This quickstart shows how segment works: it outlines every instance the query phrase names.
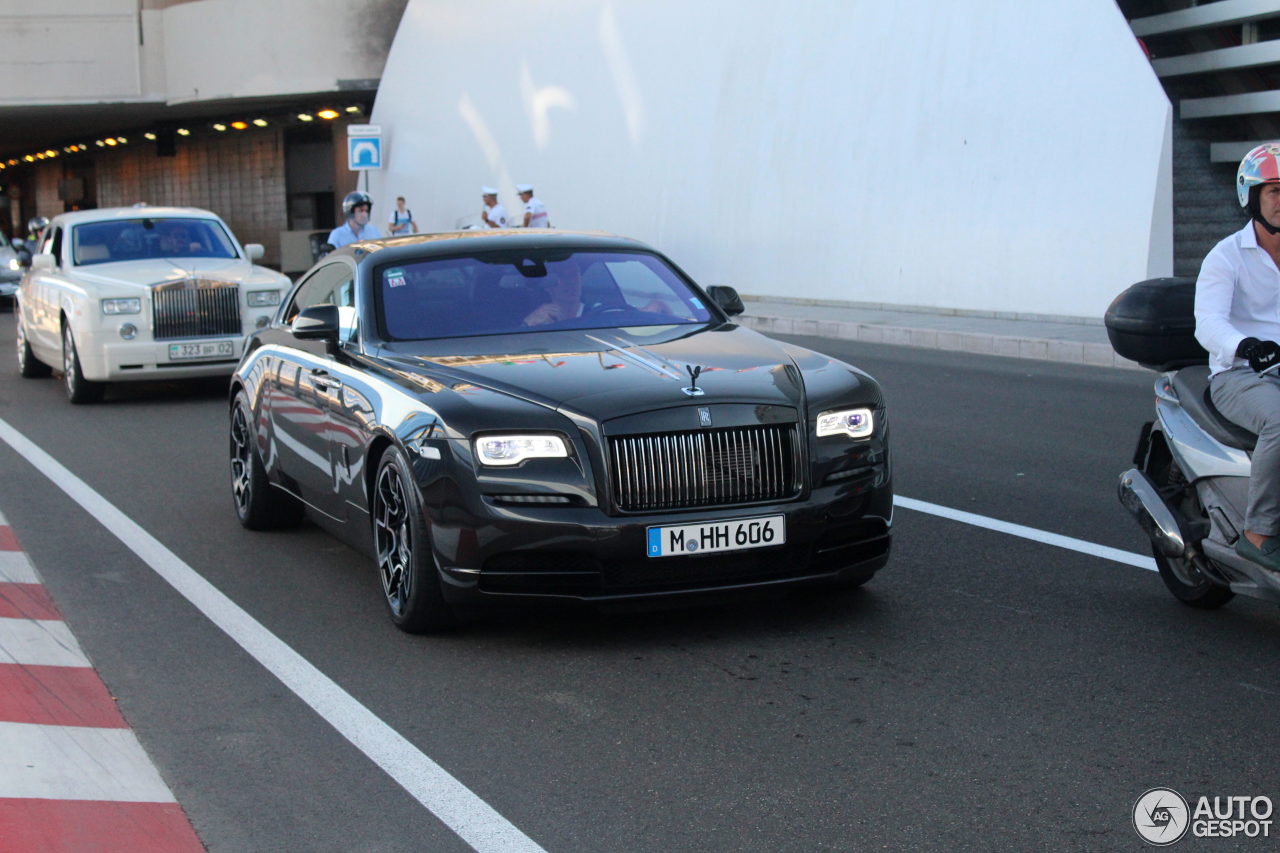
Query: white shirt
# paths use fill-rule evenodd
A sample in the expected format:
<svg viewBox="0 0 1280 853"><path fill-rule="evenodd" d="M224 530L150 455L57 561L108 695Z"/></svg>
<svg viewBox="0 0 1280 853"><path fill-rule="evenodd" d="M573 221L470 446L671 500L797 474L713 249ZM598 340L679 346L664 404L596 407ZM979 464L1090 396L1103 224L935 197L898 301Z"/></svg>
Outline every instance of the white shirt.
<svg viewBox="0 0 1280 853"><path fill-rule="evenodd" d="M336 249L354 242L365 240L380 239L382 235L379 229L371 223L367 223L357 236L350 226L350 221L332 230L327 241Z"/></svg>
<svg viewBox="0 0 1280 853"><path fill-rule="evenodd" d="M484 211L490 221L494 223L493 227L486 224L486 227L492 227L503 228L507 227L508 221L508 215L504 206L499 203L490 208L487 207Z"/></svg>
<svg viewBox="0 0 1280 853"><path fill-rule="evenodd" d="M533 228L550 228L548 215L546 207L540 200L535 197L531 197L525 205L526 213L532 214L528 227Z"/></svg>
<svg viewBox="0 0 1280 853"><path fill-rule="evenodd" d="M1280 271L1267 251L1258 245L1252 219L1244 228L1219 242L1204 259L1196 285L1195 300L1196 338L1210 354L1211 375L1248 362L1235 357L1235 352L1243 338L1252 337L1280 342Z"/></svg>

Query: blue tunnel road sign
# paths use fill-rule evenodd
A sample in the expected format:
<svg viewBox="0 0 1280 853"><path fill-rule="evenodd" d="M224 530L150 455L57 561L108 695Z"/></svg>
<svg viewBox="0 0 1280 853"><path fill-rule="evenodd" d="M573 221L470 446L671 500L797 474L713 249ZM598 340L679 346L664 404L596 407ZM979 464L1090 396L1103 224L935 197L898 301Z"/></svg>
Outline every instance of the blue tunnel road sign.
<svg viewBox="0 0 1280 853"><path fill-rule="evenodd" d="M382 142L380 125L352 125L347 127L348 133L348 169L355 170L382 169Z"/></svg>

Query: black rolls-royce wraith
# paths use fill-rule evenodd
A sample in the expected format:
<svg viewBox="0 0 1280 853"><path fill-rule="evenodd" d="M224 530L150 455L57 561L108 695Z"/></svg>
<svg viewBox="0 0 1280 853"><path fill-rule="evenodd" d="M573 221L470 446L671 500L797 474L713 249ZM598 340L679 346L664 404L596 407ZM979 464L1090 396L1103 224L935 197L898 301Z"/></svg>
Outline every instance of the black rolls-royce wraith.
<svg viewBox="0 0 1280 853"><path fill-rule="evenodd" d="M867 581L889 558L892 509L888 425L882 391L871 377L849 365L798 346L772 340L733 322L743 305L731 287L701 288L661 253L630 239L572 232L523 231L434 234L357 243L328 255L296 283L270 325L252 336L231 383L230 458L235 509L246 528L261 529L298 522L304 515L374 557L393 622L409 632L431 631L450 625L464 604L502 598L558 598L597 602L815 582L853 586Z"/></svg>

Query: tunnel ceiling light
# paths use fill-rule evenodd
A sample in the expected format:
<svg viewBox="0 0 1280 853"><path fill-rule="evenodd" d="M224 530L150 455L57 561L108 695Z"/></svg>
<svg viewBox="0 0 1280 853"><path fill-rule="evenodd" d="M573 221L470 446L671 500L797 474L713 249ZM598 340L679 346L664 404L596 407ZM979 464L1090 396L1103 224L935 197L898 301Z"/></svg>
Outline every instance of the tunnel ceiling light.
<svg viewBox="0 0 1280 853"><path fill-rule="evenodd" d="M362 110L361 106L356 105L346 106L345 111L349 114L359 114Z"/></svg>
<svg viewBox="0 0 1280 853"><path fill-rule="evenodd" d="M176 131L178 135L185 136L189 136L191 132L188 128L178 128Z"/></svg>
<svg viewBox="0 0 1280 853"><path fill-rule="evenodd" d="M309 122L313 120L313 116L309 114L305 113L301 113L296 116L300 121Z"/></svg>
<svg viewBox="0 0 1280 853"><path fill-rule="evenodd" d="M117 139L109 137L104 140L105 145L111 147L118 145Z"/></svg>
<svg viewBox="0 0 1280 853"><path fill-rule="evenodd" d="M328 108L326 108L319 111L317 114L320 118L327 120L332 120L337 118L340 114L335 110Z"/></svg>
<svg viewBox="0 0 1280 853"><path fill-rule="evenodd" d="M121 136L116 137L119 144L127 144L128 140L125 136Z"/></svg>
<svg viewBox="0 0 1280 853"><path fill-rule="evenodd" d="M157 138L156 134L149 132L144 133L144 138L150 141L155 141Z"/></svg>
<svg viewBox="0 0 1280 853"><path fill-rule="evenodd" d="M212 126L214 130L221 132L225 131L228 127L222 123L214 123Z"/></svg>
<svg viewBox="0 0 1280 853"><path fill-rule="evenodd" d="M23 161L30 163L35 161L35 159L32 155L28 154L23 157Z"/></svg>
<svg viewBox="0 0 1280 853"><path fill-rule="evenodd" d="M234 129L240 131L247 129L248 125L245 121L233 121L230 126Z"/></svg>
<svg viewBox="0 0 1280 853"><path fill-rule="evenodd" d="M253 124L258 127L264 127L268 126L268 121L262 118L257 118L253 120Z"/></svg>

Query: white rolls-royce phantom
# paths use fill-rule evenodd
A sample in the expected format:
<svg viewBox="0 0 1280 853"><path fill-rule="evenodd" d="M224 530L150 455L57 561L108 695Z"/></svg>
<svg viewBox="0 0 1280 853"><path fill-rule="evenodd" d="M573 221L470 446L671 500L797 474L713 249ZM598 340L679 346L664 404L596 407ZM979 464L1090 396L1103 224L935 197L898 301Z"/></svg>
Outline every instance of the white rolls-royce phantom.
<svg viewBox="0 0 1280 853"><path fill-rule="evenodd" d="M105 382L229 375L241 356L246 336L269 322L290 282L287 277L252 262L264 254L261 244L240 245L225 223L213 212L192 208L138 206L67 213L53 218L18 289L16 310L18 362L21 376L36 377L61 369L68 398L75 404L100 400Z"/></svg>

